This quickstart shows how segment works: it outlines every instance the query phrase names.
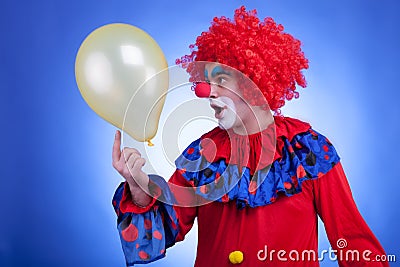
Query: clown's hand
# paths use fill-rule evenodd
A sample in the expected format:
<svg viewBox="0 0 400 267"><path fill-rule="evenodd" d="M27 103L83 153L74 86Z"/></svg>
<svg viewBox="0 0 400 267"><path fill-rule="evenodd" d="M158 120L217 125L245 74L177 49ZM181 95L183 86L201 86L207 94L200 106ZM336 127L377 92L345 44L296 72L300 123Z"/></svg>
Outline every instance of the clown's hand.
<svg viewBox="0 0 400 267"><path fill-rule="evenodd" d="M112 165L120 174L126 181L129 185L129 188L132 196L132 200L136 205L141 206L147 206L151 202L151 198L144 190L148 192L149 176L141 170L146 161L142 158L140 152L133 148L129 148L125 147L122 151L120 150L121 142L121 131L116 131L112 154Z"/></svg>

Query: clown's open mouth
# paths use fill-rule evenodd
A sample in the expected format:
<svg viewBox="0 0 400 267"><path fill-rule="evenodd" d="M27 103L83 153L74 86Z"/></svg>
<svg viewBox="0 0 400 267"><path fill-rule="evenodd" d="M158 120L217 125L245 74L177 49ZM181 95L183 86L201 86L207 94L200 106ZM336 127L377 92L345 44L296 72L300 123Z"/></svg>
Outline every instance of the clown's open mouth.
<svg viewBox="0 0 400 267"><path fill-rule="evenodd" d="M221 119L223 116L224 111L227 107L226 104L218 101L212 101L211 99L211 108L213 108L215 112L215 116L217 119Z"/></svg>

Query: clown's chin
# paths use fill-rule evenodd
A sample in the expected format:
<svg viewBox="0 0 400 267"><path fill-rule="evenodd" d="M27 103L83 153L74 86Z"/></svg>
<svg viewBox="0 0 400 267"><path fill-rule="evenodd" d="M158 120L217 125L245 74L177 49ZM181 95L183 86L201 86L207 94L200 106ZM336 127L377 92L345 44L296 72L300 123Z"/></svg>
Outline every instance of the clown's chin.
<svg viewBox="0 0 400 267"><path fill-rule="evenodd" d="M234 111L228 108L223 111L224 113L221 119L218 120L219 127L222 129L228 130L234 126L236 119L236 115Z"/></svg>

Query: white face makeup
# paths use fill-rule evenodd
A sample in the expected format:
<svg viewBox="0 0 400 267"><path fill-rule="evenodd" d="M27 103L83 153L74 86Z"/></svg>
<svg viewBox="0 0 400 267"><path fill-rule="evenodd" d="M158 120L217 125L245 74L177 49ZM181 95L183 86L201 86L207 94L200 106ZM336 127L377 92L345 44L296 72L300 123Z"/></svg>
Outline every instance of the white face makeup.
<svg viewBox="0 0 400 267"><path fill-rule="evenodd" d="M231 128L242 127L242 119L238 119L240 114L246 116L247 112L246 108L247 104L240 95L236 73L232 70L228 69L217 63L211 63L206 65L204 72L205 80L210 83L211 89L209 98L211 108L213 108L215 112L215 117L218 121L219 127L226 130Z"/></svg>
<svg viewBox="0 0 400 267"><path fill-rule="evenodd" d="M220 96L222 97L215 98L211 98L210 101L210 105L215 111L215 117L218 121L219 127L223 129L229 129L233 127L236 121L236 108L234 103L232 99L228 97L224 96Z"/></svg>

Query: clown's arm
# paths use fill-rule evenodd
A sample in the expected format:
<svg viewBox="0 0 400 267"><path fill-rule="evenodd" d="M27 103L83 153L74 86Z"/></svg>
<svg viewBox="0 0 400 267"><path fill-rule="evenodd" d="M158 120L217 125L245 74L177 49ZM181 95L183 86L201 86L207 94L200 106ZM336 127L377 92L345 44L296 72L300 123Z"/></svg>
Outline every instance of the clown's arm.
<svg viewBox="0 0 400 267"><path fill-rule="evenodd" d="M330 242L333 249L337 251L338 262L340 267L357 266L389 266L387 262L383 262L379 261L386 253L362 217L357 208L355 203L346 177L340 162L330 170L330 171L320 178L313 181L314 185L314 192L317 211L323 222Z"/></svg>
<svg viewBox="0 0 400 267"><path fill-rule="evenodd" d="M117 226L127 266L132 266L136 263L148 263L159 259L165 256L165 252L167 248L173 246L175 242L183 240L187 232L192 228L197 212L197 207L180 207L172 205L175 201L175 197L171 192L169 187L173 183L182 187L186 187L190 186L182 177L178 170L173 174L168 184L163 178L156 175L148 175L142 172L141 168L144 163L137 151L133 149L128 149L131 153L128 157L124 157L120 150L120 133L117 132L113 150L113 165L126 181L120 184L116 191L112 201L115 211L118 217L117 222ZM144 192L141 188L148 187L151 197ZM133 156L135 159L130 160ZM120 161L124 163L119 164Z"/></svg>

